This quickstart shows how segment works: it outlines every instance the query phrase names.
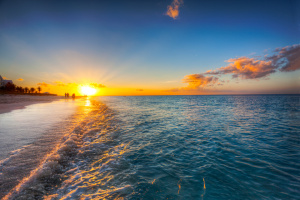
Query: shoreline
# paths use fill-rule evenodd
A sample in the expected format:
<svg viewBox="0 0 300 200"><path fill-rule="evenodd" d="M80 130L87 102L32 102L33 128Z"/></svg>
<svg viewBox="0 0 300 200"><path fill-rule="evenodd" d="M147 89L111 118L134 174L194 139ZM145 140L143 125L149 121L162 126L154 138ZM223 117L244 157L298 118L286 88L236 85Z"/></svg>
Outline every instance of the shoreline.
<svg viewBox="0 0 300 200"><path fill-rule="evenodd" d="M40 103L48 103L52 101L47 101L43 102L39 101L34 101L36 102L28 102L16 103L4 104L0 104L0 114L7 113L15 110L22 109L23 109L30 105Z"/></svg>
<svg viewBox="0 0 300 200"><path fill-rule="evenodd" d="M15 109L17 104L22 106L34 104L49 103L49 105L42 106L38 109L34 109L30 108L21 113L16 112L12 113L12 120L21 116L21 120L19 120L24 128L19 129L12 127L12 130L6 127L6 131L2 130L4 134L14 138L19 138L19 145L10 150L2 160L0 157L0 185L3 187L0 190L0 199L4 198L12 189L18 185L22 186L24 184L19 180L24 180L32 174L41 175L41 171L37 172L36 170L39 169L43 171L39 166L45 162L48 158L47 155L54 151L63 139L69 135L77 125L77 118L82 116L79 113L82 108L86 109L85 105L83 101L79 101L75 103L72 101L63 101L63 98L58 98L45 101L31 101L15 103L0 104L1 106L6 105L10 106L11 104ZM33 119L28 121L26 114L30 118L37 115L33 114L35 113L40 115L37 117L33 117ZM26 140L25 144L20 144L20 140L24 141ZM45 119L38 123L37 123L37 119ZM30 134L31 130L34 130L34 134ZM15 145L13 141L9 146ZM5 115L1 116L5 118ZM13 133L17 133L14 136Z"/></svg>
<svg viewBox="0 0 300 200"><path fill-rule="evenodd" d="M26 107L33 104L44 103L48 103L59 100L63 99L62 97L58 96L44 96L24 95L18 95L10 94L6 94L4 95L0 95L0 114L7 113L15 110L27 108Z"/></svg>

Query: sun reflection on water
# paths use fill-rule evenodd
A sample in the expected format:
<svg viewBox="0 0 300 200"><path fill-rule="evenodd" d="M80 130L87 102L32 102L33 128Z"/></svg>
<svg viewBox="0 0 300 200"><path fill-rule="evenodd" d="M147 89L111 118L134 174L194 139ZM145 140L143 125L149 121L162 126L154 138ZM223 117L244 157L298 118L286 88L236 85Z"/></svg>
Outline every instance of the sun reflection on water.
<svg viewBox="0 0 300 200"><path fill-rule="evenodd" d="M87 107L91 106L91 102L89 98L87 98L85 102L85 106Z"/></svg>

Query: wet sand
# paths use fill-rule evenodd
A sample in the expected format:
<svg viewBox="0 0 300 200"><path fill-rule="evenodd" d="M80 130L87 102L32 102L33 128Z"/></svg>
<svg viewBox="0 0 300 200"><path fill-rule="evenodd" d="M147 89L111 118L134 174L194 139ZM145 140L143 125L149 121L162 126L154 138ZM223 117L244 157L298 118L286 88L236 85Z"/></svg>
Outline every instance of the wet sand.
<svg viewBox="0 0 300 200"><path fill-rule="evenodd" d="M53 101L62 99L64 97L56 96L41 96L21 95L0 95L0 114L5 113L18 109L22 109L29 105L39 103L48 103Z"/></svg>

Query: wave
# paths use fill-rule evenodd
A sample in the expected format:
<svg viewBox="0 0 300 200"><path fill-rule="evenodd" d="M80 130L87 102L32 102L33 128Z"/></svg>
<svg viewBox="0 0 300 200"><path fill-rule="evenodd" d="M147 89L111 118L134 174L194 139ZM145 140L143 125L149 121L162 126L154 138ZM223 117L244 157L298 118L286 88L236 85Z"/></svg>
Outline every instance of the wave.
<svg viewBox="0 0 300 200"><path fill-rule="evenodd" d="M67 178L70 173L75 173L79 165L86 163L96 155L100 155L106 151L109 147L101 141L101 137L109 131L112 133L113 127L116 123L112 123L113 119L113 113L104 104L94 101L91 107L82 107L81 111L77 114L77 118L74 119L77 124L73 130L65 135L54 149L44 157L39 166L32 171L29 176L25 177L19 184L6 195L3 199L29 199L56 198L59 194L52 194L54 190L59 188L64 182L65 186L68 182ZM109 170L109 165L103 164L103 170ZM109 193L123 189L119 188L110 191ZM70 179L76 179L77 175L75 175ZM115 149L122 148L122 145ZM114 134L110 134L111 137Z"/></svg>

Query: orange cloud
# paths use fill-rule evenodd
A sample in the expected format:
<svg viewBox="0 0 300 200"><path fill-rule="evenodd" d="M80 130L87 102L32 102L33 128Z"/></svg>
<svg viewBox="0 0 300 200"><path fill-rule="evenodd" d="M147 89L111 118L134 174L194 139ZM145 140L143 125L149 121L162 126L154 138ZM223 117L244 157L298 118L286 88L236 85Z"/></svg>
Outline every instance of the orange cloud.
<svg viewBox="0 0 300 200"><path fill-rule="evenodd" d="M183 4L183 0L173 0L173 3L172 1L171 6L170 4L167 8L166 16L167 15L172 18L175 19L179 16L179 7Z"/></svg>
<svg viewBox="0 0 300 200"><path fill-rule="evenodd" d="M282 48L278 48L273 51L273 56L264 56L263 59L244 57L230 59L225 62L230 62L227 66L219 68L215 70L209 70L204 73L196 74L186 75L183 80L184 83L188 83L188 87L178 89L178 90L187 89L199 89L200 87L211 86L217 83L221 86L225 82L214 76L219 75L231 74L233 78L250 79L254 79L267 78L269 75L278 71L285 72L295 71L300 69L300 45L298 44L296 45L289 46ZM210 74L212 76L206 76ZM174 89L171 90L175 91Z"/></svg>
<svg viewBox="0 0 300 200"><path fill-rule="evenodd" d="M208 70L205 74L213 75L232 74L233 78L239 77L243 79L256 79L266 77L272 73L275 73L279 68L279 71L286 72L298 70L300 69L300 45L295 45L282 48L278 48L274 51L274 55L270 56L264 56L264 59L259 60L254 58L243 57L226 60L230 63L228 66L219 68L215 70Z"/></svg>
<svg viewBox="0 0 300 200"><path fill-rule="evenodd" d="M253 58L243 57L239 57L241 58L230 59L226 61L230 63L228 66L219 68L219 69L211 71L207 71L205 74L215 75L226 74L232 74L232 77L235 78L239 77L243 79L254 79L264 77L270 74L275 72L276 67L273 65L272 61L256 60Z"/></svg>
<svg viewBox="0 0 300 200"><path fill-rule="evenodd" d="M38 86L47 87L50 85L44 82L41 83L37 83Z"/></svg>
<svg viewBox="0 0 300 200"><path fill-rule="evenodd" d="M20 81L23 81L25 79L20 78L16 80Z"/></svg>
<svg viewBox="0 0 300 200"><path fill-rule="evenodd" d="M213 76L209 76L207 77L202 74L193 74L189 75L186 75L182 81L184 82L182 83L188 83L188 87L184 89L198 89L200 87L204 87L208 85L209 84L213 84L217 83L219 78Z"/></svg>

